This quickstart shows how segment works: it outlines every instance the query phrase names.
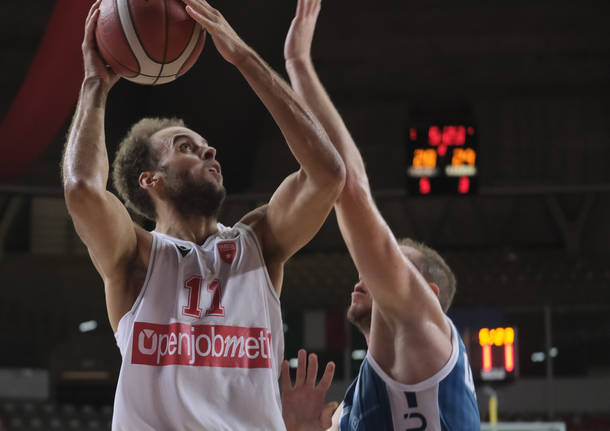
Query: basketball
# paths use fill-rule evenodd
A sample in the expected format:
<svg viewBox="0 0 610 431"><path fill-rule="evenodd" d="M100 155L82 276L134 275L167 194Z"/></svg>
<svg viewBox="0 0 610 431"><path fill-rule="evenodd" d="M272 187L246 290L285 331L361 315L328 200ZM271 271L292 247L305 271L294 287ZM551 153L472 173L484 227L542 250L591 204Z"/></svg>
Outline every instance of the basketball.
<svg viewBox="0 0 610 431"><path fill-rule="evenodd" d="M205 39L205 31L186 13L184 5L180 0L102 0L96 30L96 39L100 53L109 66L119 75L138 84L157 85L171 82L188 71L197 60L203 48Z"/></svg>

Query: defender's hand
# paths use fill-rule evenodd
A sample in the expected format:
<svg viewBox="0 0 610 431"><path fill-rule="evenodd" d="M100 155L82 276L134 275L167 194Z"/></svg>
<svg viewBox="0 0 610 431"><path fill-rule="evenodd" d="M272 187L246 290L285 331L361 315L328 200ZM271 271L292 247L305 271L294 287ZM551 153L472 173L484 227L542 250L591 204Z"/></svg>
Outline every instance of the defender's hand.
<svg viewBox="0 0 610 431"><path fill-rule="evenodd" d="M327 364L323 375L318 384L315 384L318 370L317 354L310 354L307 369L306 368L306 351L302 349L298 353L298 363L294 388L291 383L288 360L282 362L282 403L283 417L288 431L314 431L325 430L332 425L332 413L337 407L337 402L324 403L324 398L331 384L335 369L335 365L332 361Z"/></svg>
<svg viewBox="0 0 610 431"><path fill-rule="evenodd" d="M215 9L205 0L182 0L186 5L186 12L207 31L212 38L217 49L224 59L235 66L248 52L249 48L228 23L219 11Z"/></svg>
<svg viewBox="0 0 610 431"><path fill-rule="evenodd" d="M85 24L84 41L83 39L82 48L84 63L84 79L100 79L107 91L118 81L120 77L106 65L98 51L95 36L95 32L100 11L99 8L101 0L96 0L90 9Z"/></svg>
<svg viewBox="0 0 610 431"><path fill-rule="evenodd" d="M298 0L296 14L292 22L285 41L284 54L286 61L299 60L309 61L310 57L311 45L316 24L321 5L321 0Z"/></svg>

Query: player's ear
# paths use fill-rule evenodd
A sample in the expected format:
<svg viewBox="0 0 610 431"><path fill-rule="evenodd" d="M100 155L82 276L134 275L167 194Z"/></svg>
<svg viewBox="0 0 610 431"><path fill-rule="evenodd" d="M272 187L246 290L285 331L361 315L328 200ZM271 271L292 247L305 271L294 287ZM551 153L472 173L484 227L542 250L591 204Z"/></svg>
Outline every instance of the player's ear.
<svg viewBox="0 0 610 431"><path fill-rule="evenodd" d="M153 189L159 185L159 177L157 173L152 171L143 171L140 175L138 180L140 187L144 189L149 190Z"/></svg>
<svg viewBox="0 0 610 431"><path fill-rule="evenodd" d="M430 287L434 293L437 297L440 297L440 289L437 284L433 282L430 282L428 283Z"/></svg>

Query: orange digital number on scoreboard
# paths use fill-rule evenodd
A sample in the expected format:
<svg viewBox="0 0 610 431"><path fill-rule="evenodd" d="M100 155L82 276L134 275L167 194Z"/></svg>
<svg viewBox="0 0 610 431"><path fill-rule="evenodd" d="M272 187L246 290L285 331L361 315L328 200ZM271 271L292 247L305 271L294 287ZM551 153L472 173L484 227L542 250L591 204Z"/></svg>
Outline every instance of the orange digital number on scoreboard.
<svg viewBox="0 0 610 431"><path fill-rule="evenodd" d="M437 159L437 152L433 149L415 149L414 152L412 166L415 168L432 168L436 167Z"/></svg>
<svg viewBox="0 0 610 431"><path fill-rule="evenodd" d="M460 166L464 165L475 166L476 158L476 151L472 148L455 148L453 152L452 160L451 164L454 166Z"/></svg>

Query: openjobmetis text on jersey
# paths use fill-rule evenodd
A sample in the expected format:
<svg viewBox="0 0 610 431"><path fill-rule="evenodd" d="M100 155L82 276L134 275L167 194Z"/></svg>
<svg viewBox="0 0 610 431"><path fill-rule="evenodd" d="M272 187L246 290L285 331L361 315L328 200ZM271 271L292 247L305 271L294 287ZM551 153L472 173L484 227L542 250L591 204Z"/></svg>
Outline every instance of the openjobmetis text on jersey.
<svg viewBox="0 0 610 431"><path fill-rule="evenodd" d="M132 350L132 363L137 364L157 366L178 365L205 366L239 368L271 368L270 348L271 334L267 328L253 328L233 326L213 325L192 325L184 323L173 323L164 325L141 322L135 322L134 326Z"/></svg>

